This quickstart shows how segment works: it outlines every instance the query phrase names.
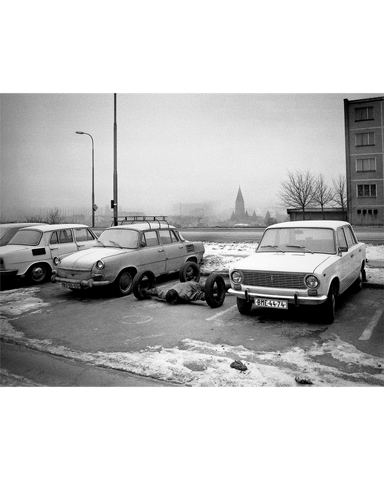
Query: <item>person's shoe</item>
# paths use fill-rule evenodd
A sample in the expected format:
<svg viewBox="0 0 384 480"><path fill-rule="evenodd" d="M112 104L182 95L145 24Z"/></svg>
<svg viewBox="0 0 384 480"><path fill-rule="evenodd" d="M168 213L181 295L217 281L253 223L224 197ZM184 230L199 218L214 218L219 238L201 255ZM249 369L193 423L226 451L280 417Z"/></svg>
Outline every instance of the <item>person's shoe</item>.
<svg viewBox="0 0 384 480"><path fill-rule="evenodd" d="M147 290L148 289L143 288L139 290L141 291L140 292L143 298L146 299L147 299L151 298Z"/></svg>

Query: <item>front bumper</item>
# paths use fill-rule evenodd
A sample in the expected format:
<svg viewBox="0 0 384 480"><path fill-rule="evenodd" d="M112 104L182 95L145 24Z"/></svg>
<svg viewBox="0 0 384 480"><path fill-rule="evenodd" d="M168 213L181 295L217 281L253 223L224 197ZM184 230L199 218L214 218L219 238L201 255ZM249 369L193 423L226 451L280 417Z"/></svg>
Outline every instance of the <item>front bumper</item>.
<svg viewBox="0 0 384 480"><path fill-rule="evenodd" d="M87 280L80 280L70 279L62 277L57 276L57 274L53 271L51 278L51 282L54 283L58 282L64 284L70 288L78 288L79 284L81 288L90 288L104 286L111 284L109 281L102 281L96 280L92 278Z"/></svg>
<svg viewBox="0 0 384 480"><path fill-rule="evenodd" d="M312 306L319 305L323 303L327 300L327 295L315 296L306 296L299 292L300 291L281 294L275 294L263 292L257 292L251 291L247 288L240 290L236 290L231 287L228 291L228 293L236 296L242 299L251 301L255 298L271 299L280 300L287 300L289 304L296 305L307 305Z"/></svg>

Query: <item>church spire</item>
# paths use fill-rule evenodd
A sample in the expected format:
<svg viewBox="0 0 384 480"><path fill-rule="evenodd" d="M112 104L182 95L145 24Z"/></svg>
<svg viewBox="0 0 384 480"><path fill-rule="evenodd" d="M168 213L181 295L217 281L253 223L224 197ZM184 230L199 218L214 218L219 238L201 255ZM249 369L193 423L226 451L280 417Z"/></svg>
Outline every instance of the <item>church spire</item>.
<svg viewBox="0 0 384 480"><path fill-rule="evenodd" d="M239 188L236 200L235 207L235 213L236 217L243 217L245 214L245 205L243 197L240 186L239 187Z"/></svg>

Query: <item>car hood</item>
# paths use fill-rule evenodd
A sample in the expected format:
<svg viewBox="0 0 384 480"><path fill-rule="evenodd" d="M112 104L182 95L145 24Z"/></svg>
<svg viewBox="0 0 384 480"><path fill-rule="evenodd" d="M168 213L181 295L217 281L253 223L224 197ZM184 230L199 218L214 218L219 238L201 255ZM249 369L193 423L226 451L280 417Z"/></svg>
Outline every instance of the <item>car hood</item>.
<svg viewBox="0 0 384 480"><path fill-rule="evenodd" d="M78 251L72 254L66 256L62 258L59 267L68 268L90 268L95 262L99 260L103 260L110 257L119 255L132 251L127 249L114 248L96 247L92 247L85 250Z"/></svg>
<svg viewBox="0 0 384 480"><path fill-rule="evenodd" d="M256 253L239 261L230 268L233 269L267 271L291 272L306 273L311 273L323 263L331 257L327 254L294 253L286 252L284 253Z"/></svg>

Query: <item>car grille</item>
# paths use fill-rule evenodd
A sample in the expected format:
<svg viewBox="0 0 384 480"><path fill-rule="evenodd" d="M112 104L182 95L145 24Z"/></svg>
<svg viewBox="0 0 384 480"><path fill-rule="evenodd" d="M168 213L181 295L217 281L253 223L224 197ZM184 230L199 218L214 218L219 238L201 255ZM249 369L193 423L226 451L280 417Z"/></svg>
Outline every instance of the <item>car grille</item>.
<svg viewBox="0 0 384 480"><path fill-rule="evenodd" d="M271 272L257 271L251 271L243 270L244 280L243 284L253 286L277 288L285 288L289 289L293 288L297 289L301 289L305 288L304 279L307 274L299 273Z"/></svg>

